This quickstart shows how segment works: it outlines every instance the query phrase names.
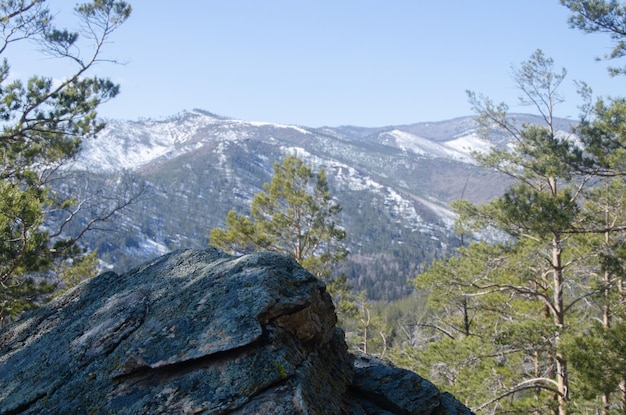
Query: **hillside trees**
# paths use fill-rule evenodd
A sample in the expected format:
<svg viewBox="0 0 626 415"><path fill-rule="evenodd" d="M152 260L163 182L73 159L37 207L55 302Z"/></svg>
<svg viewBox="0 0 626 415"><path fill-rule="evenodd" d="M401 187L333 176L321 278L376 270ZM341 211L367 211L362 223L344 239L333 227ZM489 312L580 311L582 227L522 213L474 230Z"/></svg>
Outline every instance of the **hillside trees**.
<svg viewBox="0 0 626 415"><path fill-rule="evenodd" d="M565 78L565 70L555 71L553 61L538 50L514 72L514 80L522 92L521 103L534 106L543 119L544 125L520 124L509 116L505 104L496 106L488 99L469 92L470 101L477 112L486 137L494 146L489 153L475 155L480 164L498 171L513 179L513 184L504 194L487 205L475 206L465 200L454 203L463 228L496 229L502 233L497 243L488 248L475 244L463 249L459 258L445 261L417 278L419 287L442 287L458 306L446 313L452 331L446 337L449 344L459 348L459 342L466 342L474 357L479 349L472 338L476 337L484 347L482 357L493 363L486 366L490 375L482 377L482 390L490 391L492 397L476 407L483 408L488 405L497 408L502 398L515 398L505 407L515 413L549 413L566 415L572 397L567 358L561 347L564 337L580 330L581 303L597 292L597 282L589 271L591 254L589 246L577 230L584 217L581 207L593 176L574 167L583 156L569 136L558 134L554 127L555 109L563 99L559 94L559 87ZM505 370L496 364L498 359L507 361ZM512 145L502 145L501 138L505 136Z"/></svg>
<svg viewBox="0 0 626 415"><path fill-rule="evenodd" d="M114 31L128 19L132 8L124 1L98 0L76 6L75 12L81 22L79 32L54 27L52 15L43 0L0 1L0 53L5 57L0 64L0 117L2 121L0 144L0 319L17 314L22 310L35 305L43 285L34 283L30 276L51 270L62 261L70 260L82 254L77 244L80 235L130 202L130 199L118 199L97 217L91 218L75 236L68 236L65 231L84 207L84 201L71 194L66 195L52 190L51 185L59 180L64 172L63 168L78 153L82 140L97 133L103 126L96 117L96 110L100 104L114 98L119 93L119 86L105 78L87 75L91 68L106 59L102 56L104 46ZM25 80L15 79L6 55L14 47L24 46L33 41L45 56L65 62L70 72L60 80L46 76L34 75ZM58 220L53 223L49 219L53 216Z"/></svg>
<svg viewBox="0 0 626 415"><path fill-rule="evenodd" d="M583 84L581 90L586 101L581 122L575 129L576 136L556 132L554 125L554 110L562 100L557 89L565 77L565 71L554 72L552 61L538 51L514 73L517 85L523 93L521 102L535 106L545 123L541 126L518 123L508 115L506 104L495 106L489 99L469 93L470 101L479 115L478 119L493 147L489 153L475 155L479 162L515 180L503 196L486 205L478 206L459 200L453 205L459 214L458 228L480 230L482 236L501 234L493 244L475 242L461 249L457 256L436 263L416 280L418 287L430 291L430 303L438 315L428 325L436 341L426 344L418 358L425 367L436 368L441 356L458 356L439 376L455 390L456 373L474 362L473 370L462 375L476 388L488 394L472 394L477 411L489 408L494 412L569 414L585 411L607 414L626 408L626 390L622 363L624 359L621 339L624 335L624 257L626 148L624 142L626 107L622 99L599 100L592 106L588 88Z"/></svg>
<svg viewBox="0 0 626 415"><path fill-rule="evenodd" d="M578 164L578 169L591 172L601 178L590 198L594 202L587 205L589 212L583 231L595 235L593 242L598 257L599 273L602 277L601 295L597 301L597 306L601 311L590 333L580 334L572 339L566 346L565 351L570 355L574 367L584 381L584 392L589 396L602 396L601 414L611 413L611 408L616 407L623 412L626 408L626 377L623 364L625 360L623 343L626 333L624 324L626 297L624 290L625 266L626 257L624 253L626 214L624 198L626 187L626 148L624 140L626 125L626 100L622 98L599 99L594 107L593 117L584 118L576 130L587 151ZM614 60L626 57L626 6L616 1L594 0L563 0L560 2L571 10L570 25L589 33L608 33L615 45L605 59ZM626 74L626 67L609 67L609 73L614 76ZM616 391L619 397L616 404L612 399Z"/></svg>
<svg viewBox="0 0 626 415"><path fill-rule="evenodd" d="M494 275L507 258L506 248L485 243L478 243L460 249L458 255L436 262L414 281L420 292L428 294L426 304L429 310L417 324L409 342L391 351L391 357L400 364L428 376L430 380L460 397L467 399L467 404L476 407L502 393L505 383L521 382L522 373L515 375L515 368L525 356L498 341L492 326L516 319L514 310L522 301L514 301L505 294L494 290L493 295L487 295L484 290L474 287L490 279L505 280L505 274Z"/></svg>
<svg viewBox="0 0 626 415"><path fill-rule="evenodd" d="M568 162L573 150L573 142L566 137L558 137L554 127L554 110L563 99L557 91L566 74L565 70L554 72L553 61L538 51L515 72L515 82L522 92L521 103L534 106L545 122L545 126L523 125L519 128L507 115L504 107L494 108L488 100L479 101L472 93L470 99L479 116L480 122L486 129L496 127L505 130L513 140L513 149L496 149L485 155L476 155L482 165L493 168L513 178L515 182L502 197L483 207L476 209L463 202L456 204L462 219L473 218L501 229L518 244L512 253L518 261L523 261L523 267L506 266L509 270L518 269L502 282L487 282L486 291L505 292L512 297L521 297L537 303L536 314L529 314L518 323L521 327L525 321L540 322L543 327L533 327L546 335L539 339L543 344L532 350L535 370L530 378L523 381L524 385L540 387L553 393L556 408L549 402L544 405L552 412L566 415L569 396L569 378L566 359L559 347L566 330L571 327L570 316L577 311L574 306L580 297L587 295L587 290L568 296L566 281L573 277L571 269L582 257L574 253L576 242L569 234L580 217L579 199L590 177L576 174ZM541 320L551 319L549 331ZM506 340L513 341L512 347L519 347L513 336ZM510 390L520 389L521 382Z"/></svg>

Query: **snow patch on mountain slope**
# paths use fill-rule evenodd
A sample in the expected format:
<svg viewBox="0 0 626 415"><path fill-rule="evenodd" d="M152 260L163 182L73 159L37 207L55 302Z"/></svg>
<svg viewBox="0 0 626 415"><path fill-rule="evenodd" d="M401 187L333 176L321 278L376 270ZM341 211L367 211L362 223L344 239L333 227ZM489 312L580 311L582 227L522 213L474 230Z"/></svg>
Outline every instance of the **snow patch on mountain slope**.
<svg viewBox="0 0 626 415"><path fill-rule="evenodd" d="M304 129L300 127L292 125L278 124L265 122L251 121L239 121L241 122L250 125L258 127L270 126L271 127L285 129L290 129L298 132L304 134L311 134L311 132Z"/></svg>
<svg viewBox="0 0 626 415"><path fill-rule="evenodd" d="M442 143L437 142L406 132L398 130L392 130L381 134L382 144L395 146L406 152L411 152L422 157L450 159L465 162L473 162L473 158L470 153L474 149L473 145L479 144L479 137L466 136Z"/></svg>
<svg viewBox="0 0 626 415"><path fill-rule="evenodd" d="M113 171L123 169L136 169L156 159L167 155L185 146L189 139L194 136L201 127L211 123L220 122L215 118L199 113L187 113L178 118L172 118L162 121L126 122L112 121L94 138L85 140L80 154L71 167L77 169L87 169L93 171Z"/></svg>
<svg viewBox="0 0 626 415"><path fill-rule="evenodd" d="M488 153L492 149L492 145L486 140L482 138L475 132L467 134L445 142L444 145L460 153L464 154L467 158L465 161L470 162L474 162L471 152L476 151L480 153Z"/></svg>
<svg viewBox="0 0 626 415"><path fill-rule="evenodd" d="M151 120L138 122L112 121L94 138L85 140L80 154L72 165L73 169L96 171L114 171L126 169L130 170L139 168L158 159L170 159L196 150L208 141L216 141L220 143L237 141L249 138L251 129L265 126L284 129L292 129L302 134L312 134L302 128L279 124L220 119L201 112L191 111L160 121Z"/></svg>
<svg viewBox="0 0 626 415"><path fill-rule="evenodd" d="M420 203L421 203L428 208L440 218L444 224L448 229L452 229L456 220L459 216L447 207L435 201L427 200L419 198Z"/></svg>
<svg viewBox="0 0 626 415"><path fill-rule="evenodd" d="M398 130L392 130L381 135L382 143L386 145L394 145L404 151L410 151L417 155L428 156L440 151L439 150L439 146L432 142L421 137Z"/></svg>
<svg viewBox="0 0 626 415"><path fill-rule="evenodd" d="M316 171L322 166L326 171L328 176L333 177L336 183L352 191L370 191L382 196L384 200L384 207L395 217L399 217L398 221L409 225L412 230L425 232L432 229L432 225L425 222L419 213L415 210L414 200L404 196L395 190L378 182L371 177L360 172L351 166L332 160L320 158L299 147L290 147L284 146L280 149L285 153L296 156L304 160ZM420 199L418 201L438 215L447 226L452 226L454 219L450 211L435 203Z"/></svg>

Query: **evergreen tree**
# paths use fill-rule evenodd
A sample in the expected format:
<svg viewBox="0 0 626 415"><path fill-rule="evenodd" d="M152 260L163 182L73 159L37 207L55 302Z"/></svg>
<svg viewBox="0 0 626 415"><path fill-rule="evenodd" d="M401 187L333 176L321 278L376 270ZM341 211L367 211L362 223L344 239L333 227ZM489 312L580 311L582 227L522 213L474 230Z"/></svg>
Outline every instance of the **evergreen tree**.
<svg viewBox="0 0 626 415"><path fill-rule="evenodd" d="M588 33L608 33L615 42L615 44L610 53L604 56L605 59L617 59L626 56L626 43L622 40L626 34L626 6L615 0L561 0L561 4L573 11L569 21L572 27L580 29ZM626 74L626 68L610 67L609 72L613 75Z"/></svg>
<svg viewBox="0 0 626 415"><path fill-rule="evenodd" d="M426 272L426 284L438 280L452 292L456 310L448 311L447 343L457 347L455 340L466 342L466 338L477 336L482 339L492 363L482 366L491 372L481 375L486 390L492 394L478 408L503 406L502 398L512 398L505 410L517 413L548 413L566 415L571 398L568 362L560 346L568 332L579 330L580 301L596 292L588 278L581 278L579 271L589 256L587 246L575 231L582 219L581 206L585 190L593 176L577 171L573 164L581 156L570 137L556 134L554 110L563 99L559 94L559 87L567 75L565 70L555 71L553 61L538 50L514 72L514 80L522 92L521 103L535 107L542 119L543 125L519 123L508 115L506 104L495 106L489 99L469 93L470 101L477 112L485 137L494 145L489 153L474 155L481 165L494 169L510 177L514 182L504 195L485 205L476 206L466 201L454 202L463 229L473 228L477 230L497 229L500 233L499 242L491 247L475 244L462 251L460 259L446 261ZM506 356L508 372L497 368L493 360ZM482 342L474 340L470 344L475 347Z"/></svg>
<svg viewBox="0 0 626 415"><path fill-rule="evenodd" d="M626 409L626 376L623 370L623 349L618 340L624 333L624 324L626 296L624 291L625 265L624 251L626 220L624 194L626 187L626 147L624 136L626 129L626 100L622 98L598 99L593 107L589 117L584 118L575 130L586 150L578 154L577 169L601 178L588 197L586 220L580 226L579 232L584 232L595 236L591 242L597 255L598 272L602 277L598 290L601 294L597 300L599 325L592 328L593 335L580 334L569 341L566 351L571 357L578 383L589 399L593 395L601 397L600 414L611 414L611 407L618 407L622 414ZM616 1L596 0L561 0L562 4L571 10L570 25L588 33L607 33L614 42L613 49L603 57L609 60L622 59L626 54L626 5ZM610 67L609 71L612 76L626 74L626 67ZM619 396L616 402L613 397Z"/></svg>
<svg viewBox="0 0 626 415"><path fill-rule="evenodd" d="M456 228L465 234L473 228L497 243L474 243L462 248L455 257L436 262L416 279L417 287L430 293L429 303L434 313L421 326L423 343L393 353L394 358L421 371L430 370L432 378L446 385L459 396L467 396L473 408L499 413L541 414L596 413L600 414L623 413L626 406L626 384L624 373L624 319L625 231L626 147L624 139L626 108L624 99L599 100L591 105L591 90L584 84L578 85L585 101L581 122L574 130L577 136L555 133L553 113L562 99L557 90L567 72L553 70L553 62L539 51L513 73L523 95L520 103L533 105L543 120L543 126L518 123L507 114L506 104L497 105L470 92L470 100L479 115L479 122L493 146L488 154L475 154L478 162L513 178L513 184L503 196L481 207L461 200L453 204L460 215ZM574 12L570 24L589 32L608 32L617 44L607 59L621 58L626 48L623 41L626 10L618 1L561 1ZM622 68L611 68L612 75L626 73ZM455 382L461 376L463 384Z"/></svg>
<svg viewBox="0 0 626 415"><path fill-rule="evenodd" d="M620 100L613 100L607 105L601 99L595 106L587 105L585 117L576 129L577 137L555 133L553 111L561 100L558 90L566 71L554 72L552 61L538 51L515 72L515 80L524 94L522 102L534 105L544 121L544 126L518 123L507 115L507 105L494 106L489 100L470 93L470 99L478 113L483 130L494 146L489 153L475 155L479 163L512 177L513 183L503 196L481 207L463 200L453 204L459 215L458 230L500 231L496 244L474 243L460 251L457 257L438 262L417 279L418 287L430 290L433 306L440 318L429 325L439 332L437 350L453 346L459 355L466 338L477 337L468 347L482 344L491 360L506 357L508 372L492 362L478 379L481 391L491 391L492 396L474 394L484 402L474 407L520 413L545 413L564 414L585 410L608 414L613 391L625 391L623 375L609 369L603 381L584 380L595 370L599 372L606 361L587 353L595 347L604 347L603 355L621 357L615 338L622 321L624 304L623 279L624 271L622 251L626 221L624 200L626 156L622 134L626 112ZM594 316L601 321L607 338L592 342L586 332L603 333L592 325ZM428 352L430 345L423 354L423 362L436 363ZM623 393L617 403L621 409L626 401Z"/></svg>
<svg viewBox="0 0 626 415"><path fill-rule="evenodd" d="M65 197L51 189L51 183L59 178L60 169L78 153L82 140L97 133L103 126L96 118L96 107L119 94L119 86L105 78L87 76L88 71L97 63L103 61L102 49L110 36L130 15L131 7L123 1L97 0L76 6L75 11L82 23L79 33L53 27L53 17L43 0L0 1L0 54L4 54L11 48L34 40L44 55L64 60L74 67L60 82L49 77L36 75L24 80L12 78L7 57L0 62L0 118L2 122L0 139L0 320L36 305L42 292L48 290L45 285L34 283L33 274L49 271L59 262L83 254L76 244L80 236L68 237L64 232L82 206L77 198L72 196ZM61 218L55 227L49 220L53 216ZM94 218L88 227L102 218Z"/></svg>
<svg viewBox="0 0 626 415"><path fill-rule="evenodd" d="M600 377L589 378L590 369L601 370L607 356L620 356L619 351L613 350L616 327L623 327L626 301L624 289L625 268L623 249L626 239L626 201L624 197L626 190L626 150L622 144L626 115L626 107L622 99L612 99L607 105L604 100L599 100L595 106L592 119L584 119L575 130L585 151L579 153L575 165L576 169L594 176L594 185L586 189L583 213L573 232L584 238L590 252L589 268L586 272L590 275L589 281L595 285L596 295L589 297L590 311L601 324L593 326L587 333L573 333L574 338L568 340L565 354L571 358L574 379L573 390L578 389L588 399L595 393L598 413L606 415L611 413L610 407L626 408L626 376L623 371L619 372L620 383L603 382ZM614 380L616 374L612 369L620 367L618 360L606 370L607 376ZM597 337L592 340L589 336L590 331ZM588 353L596 347L595 353ZM613 390L607 389L613 383ZM623 330L616 329L623 334Z"/></svg>
<svg viewBox="0 0 626 415"><path fill-rule="evenodd" d="M557 92L566 75L566 70L554 72L552 59L546 58L539 50L515 72L515 81L523 94L520 100L523 104L533 105L546 125L518 125L507 116L505 107L496 108L487 100L479 100L471 93L470 99L486 132L495 125L509 135L514 148L497 148L486 154L477 154L477 159L482 165L493 168L512 177L515 181L502 197L483 207L473 208L466 202L456 204L462 218L476 218L501 230L518 242L524 244L523 254L532 261L526 265L535 272L525 273L526 277L522 284L510 282L498 285L516 295L522 295L538 301L539 311L545 308L545 317L552 320L552 334L544 339L546 352L537 358L545 359L543 365L554 368L544 376L535 377L536 381L526 380L526 384L544 385L547 381L557 404L551 411L560 415L567 415L567 403L569 399L569 380L566 360L558 348L564 332L569 325L567 318L571 309L566 302L565 293L568 265L566 253L572 241L569 234L581 214L577 200L590 176L577 176L568 162L574 143L566 137L557 136L554 124L554 109L563 99Z"/></svg>
<svg viewBox="0 0 626 415"><path fill-rule="evenodd" d="M325 173L322 168L316 175L301 159L294 156L288 156L280 163L276 162L273 167L274 174L270 183L264 184L264 190L253 197L251 208L251 216L242 216L231 210L226 216L226 229L212 228L210 235L210 245L233 254L242 254L259 250L267 250L286 253L298 261L301 265L319 278L326 279L330 284L330 289L336 288L335 293L345 292L345 279L340 278L330 282L332 265L345 258L347 253L341 242L345 239L345 232L338 224L338 216L342 208L332 200Z"/></svg>

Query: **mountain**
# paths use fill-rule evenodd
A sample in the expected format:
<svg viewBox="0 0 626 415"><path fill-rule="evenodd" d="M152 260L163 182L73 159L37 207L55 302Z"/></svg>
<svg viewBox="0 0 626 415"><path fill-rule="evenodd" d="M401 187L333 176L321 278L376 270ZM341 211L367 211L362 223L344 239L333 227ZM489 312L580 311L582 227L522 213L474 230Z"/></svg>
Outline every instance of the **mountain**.
<svg viewBox="0 0 626 415"><path fill-rule="evenodd" d="M493 172L477 166L470 154L472 150L485 151L489 148L479 137L476 123L471 116L446 121L374 128L348 126L315 128L231 119L195 109L162 120L110 121L96 139L85 140L82 151L71 168L75 171L89 171L90 186L108 187L123 173L146 188L143 197L117 217L108 231L89 234L84 241L89 248L97 248L105 266L117 271L175 249L207 247L210 228L223 226L227 211L234 209L241 214L248 214L252 197L272 178L272 164L290 153L299 156L315 169L325 168L334 198L343 207L342 220L348 236L349 259L337 272L347 273L351 284L358 290L366 290L371 299L391 300L407 294L412 290L407 283L429 260L449 254L460 242L451 230L454 218L447 204L460 197L475 202L485 202L502 193L507 181ZM80 185L75 181L64 186L67 191L76 192Z"/></svg>

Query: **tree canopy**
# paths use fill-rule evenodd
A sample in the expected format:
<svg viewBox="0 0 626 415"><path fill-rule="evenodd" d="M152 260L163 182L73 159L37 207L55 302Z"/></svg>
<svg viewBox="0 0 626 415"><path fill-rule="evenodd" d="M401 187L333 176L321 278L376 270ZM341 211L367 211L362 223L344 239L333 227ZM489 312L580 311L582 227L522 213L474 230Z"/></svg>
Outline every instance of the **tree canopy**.
<svg viewBox="0 0 626 415"><path fill-rule="evenodd" d="M5 55L12 47L24 47L33 41L43 55L67 62L70 66L69 73L61 80L42 75L34 75L27 79L14 79L9 60L5 56L0 63L0 220L0 320L37 304L38 296L45 285L33 283L32 275L52 270L60 261L69 260L81 254L77 242L81 235L99 220L103 220L128 202L119 200L111 210L90 221L78 235L71 236L65 232L83 206L75 195L64 195L53 190L51 185L64 174L63 167L76 156L84 139L93 136L103 128L96 111L99 105L115 97L119 92L119 86L106 78L88 75L91 68L99 62L110 61L103 56L104 48L113 32L129 18L132 7L123 1L99 0L77 5L74 11L82 23L78 31L56 28L52 14L44 0L0 0L0 54ZM53 216L59 219L53 223L49 220Z"/></svg>
<svg viewBox="0 0 626 415"><path fill-rule="evenodd" d="M226 229L215 228L210 231L210 244L227 252L241 254L259 250L269 250L289 254L303 266L320 278L330 278L331 265L345 258L347 252L341 243L345 237L345 232L339 225L339 214L342 208L332 200L325 172L322 168L316 173L300 159L294 156L289 156L274 164L272 181L263 185L265 190L255 195L252 201L250 216L240 215L231 210L226 216Z"/></svg>
<svg viewBox="0 0 626 415"><path fill-rule="evenodd" d="M437 261L416 279L416 287L429 293L429 303L433 311L424 327L432 340L423 345L418 353L410 350L402 354L418 361L418 370L442 369L433 375L459 396L471 396L476 411L489 410L493 413L546 414L564 415L589 411L608 415L616 407L621 414L626 406L626 383L622 367L621 337L624 333L624 260L623 251L626 220L624 199L626 158L623 134L626 111L621 98L590 100L590 88L582 84L583 113L581 121L571 132L558 131L554 125L558 107L563 100L558 88L566 79L566 69L556 70L553 61L539 50L513 71L513 78L521 93L520 102L534 107L543 122L536 124L519 122L510 115L506 104L495 105L487 98L470 92L469 97L484 136L491 144L491 151L473 154L478 162L509 177L512 184L503 195L484 205L476 205L462 199L452 204L458 215L457 230L476 232L474 241L460 249L457 256ZM495 235L489 243L479 240L486 235ZM598 359L590 350L601 354Z"/></svg>
<svg viewBox="0 0 626 415"><path fill-rule="evenodd" d="M587 33L608 33L615 44L609 53L604 55L603 58L611 60L621 58L626 56L626 42L623 41L626 34L626 5L622 4L616 0L561 0L561 4L570 9L572 14L569 20L570 26L581 30ZM626 67L609 67L610 74L614 76L626 73Z"/></svg>

